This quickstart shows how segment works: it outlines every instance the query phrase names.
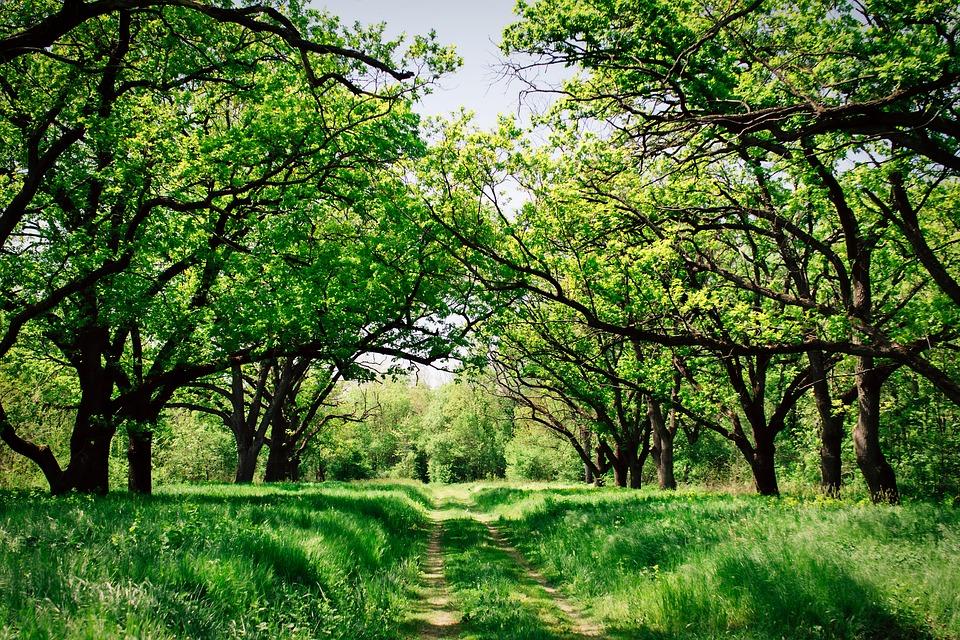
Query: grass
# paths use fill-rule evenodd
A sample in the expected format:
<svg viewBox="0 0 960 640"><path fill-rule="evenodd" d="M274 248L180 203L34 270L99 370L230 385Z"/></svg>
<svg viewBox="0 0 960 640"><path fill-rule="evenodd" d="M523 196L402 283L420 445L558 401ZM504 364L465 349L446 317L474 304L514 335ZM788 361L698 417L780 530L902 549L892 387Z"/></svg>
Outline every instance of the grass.
<svg viewBox="0 0 960 640"><path fill-rule="evenodd" d="M302 487L284 484L278 487L185 487L169 489L149 498L134 498L121 493L102 498L76 496L51 498L37 494L0 493L0 638L395 638L405 611L407 590L418 578L417 560L425 545L427 522L420 501L411 500L411 487L384 485Z"/></svg>
<svg viewBox="0 0 960 640"><path fill-rule="evenodd" d="M583 489L481 486L469 489L476 507L496 516L528 560L589 609L613 637L646 638L960 638L960 512L956 508L922 504L888 507L819 500L776 499L691 492L670 493Z"/></svg>
<svg viewBox="0 0 960 640"><path fill-rule="evenodd" d="M514 640L560 640L574 637L567 621L546 594L531 580L513 560L491 542L483 524L468 518L457 518L445 522L442 542L446 556L445 577L452 591L455 603L463 614L459 639L464 640L496 640L506 638Z"/></svg>
<svg viewBox="0 0 960 640"><path fill-rule="evenodd" d="M74 496L52 498L36 493L0 492L0 638L308 638L387 639L407 636L429 530L428 510L442 510L446 584L463 620L456 630L461 640L571 640L570 621L509 554L491 540L480 518L498 520L498 527L535 567L614 639L690 639L843 638L960 639L960 509L923 503L892 507L797 497L776 499L693 491L671 493L509 483L430 487L407 483L372 482L353 484L175 487L146 498L117 494L101 498Z"/></svg>

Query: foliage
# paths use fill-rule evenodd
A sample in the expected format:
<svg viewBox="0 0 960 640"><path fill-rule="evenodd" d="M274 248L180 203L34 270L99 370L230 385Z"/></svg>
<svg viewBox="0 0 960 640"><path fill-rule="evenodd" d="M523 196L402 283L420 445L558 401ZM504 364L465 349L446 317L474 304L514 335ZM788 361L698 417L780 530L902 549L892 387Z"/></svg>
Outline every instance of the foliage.
<svg viewBox="0 0 960 640"><path fill-rule="evenodd" d="M386 476L433 482L460 482L504 476L506 465L504 450L514 428L510 406L483 386L471 382L449 383L433 389L421 385L395 380L380 384L369 384L358 387L346 396L347 406L366 407L364 418L347 422L326 432L309 463L324 468L329 476L333 468L354 468L367 474L356 477Z"/></svg>
<svg viewBox="0 0 960 640"><path fill-rule="evenodd" d="M506 402L485 391L483 386L473 383L462 383L444 386L423 417L422 425L428 462L428 474L431 482L448 483L503 477L506 469L504 447L511 435L513 425L511 413Z"/></svg>
<svg viewBox="0 0 960 640"><path fill-rule="evenodd" d="M564 441L537 425L526 424L522 421L515 425L513 437L505 446L506 468L506 477L511 480L560 481L572 481L584 479L583 464L568 442Z"/></svg>

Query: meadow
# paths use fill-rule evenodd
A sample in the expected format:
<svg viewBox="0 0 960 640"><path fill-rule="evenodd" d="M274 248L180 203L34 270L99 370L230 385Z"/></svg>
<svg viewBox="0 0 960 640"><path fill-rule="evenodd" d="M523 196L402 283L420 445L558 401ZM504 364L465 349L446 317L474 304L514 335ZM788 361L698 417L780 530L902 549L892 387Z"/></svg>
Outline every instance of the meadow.
<svg viewBox="0 0 960 640"><path fill-rule="evenodd" d="M528 560L585 607L612 638L960 638L960 511L955 507L920 503L894 507L812 497L771 499L753 495L730 495L690 490L669 494L655 491L627 492L612 490L475 487L469 497L480 509L496 517Z"/></svg>
<svg viewBox="0 0 960 640"><path fill-rule="evenodd" d="M306 485L169 487L148 498L117 493L101 498L74 495L57 498L26 492L0 493L0 638L458 638L462 640L570 640L582 638L960 638L960 512L955 506L920 503L892 506L789 496L780 499L689 490L671 493L562 485L491 483L441 486L373 482ZM449 627L425 628L410 613L426 606L418 587L431 533L438 529L445 591L459 619ZM557 590L544 591L540 574ZM576 607L572 618L563 603Z"/></svg>
<svg viewBox="0 0 960 640"><path fill-rule="evenodd" d="M101 498L73 495L62 499L27 493L3 493L0 501L0 638L397 638L407 588L418 577L417 561L425 542L425 518L419 494L383 487L282 485L278 487L224 486L171 488L149 497L133 497L120 493Z"/></svg>

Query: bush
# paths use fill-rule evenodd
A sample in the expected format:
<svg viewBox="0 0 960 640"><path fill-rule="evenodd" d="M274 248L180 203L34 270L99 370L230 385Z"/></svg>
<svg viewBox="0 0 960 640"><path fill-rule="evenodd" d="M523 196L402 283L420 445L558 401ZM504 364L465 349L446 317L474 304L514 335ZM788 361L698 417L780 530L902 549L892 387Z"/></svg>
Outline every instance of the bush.
<svg viewBox="0 0 960 640"><path fill-rule="evenodd" d="M581 480L583 475L583 464L576 452L569 443L540 427L533 425L517 426L514 436L506 445L505 454L507 463L506 474L508 479L544 481Z"/></svg>

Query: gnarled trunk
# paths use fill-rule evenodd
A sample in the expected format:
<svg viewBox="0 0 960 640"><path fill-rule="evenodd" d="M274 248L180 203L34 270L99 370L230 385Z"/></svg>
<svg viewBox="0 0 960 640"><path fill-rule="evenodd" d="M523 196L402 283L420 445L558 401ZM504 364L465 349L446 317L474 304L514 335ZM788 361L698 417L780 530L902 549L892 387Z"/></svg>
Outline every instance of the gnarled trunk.
<svg viewBox="0 0 960 640"><path fill-rule="evenodd" d="M264 478L266 482L298 481L300 477L300 462L294 448L296 443L290 441L289 434L285 420L279 414L272 425L269 449Z"/></svg>
<svg viewBox="0 0 960 640"><path fill-rule="evenodd" d="M93 493L103 495L109 492L109 456L112 439L115 434L115 429L107 426L98 426L79 433L75 432L71 442L71 457L70 462L64 472L62 491L74 490L84 493Z"/></svg>
<svg viewBox="0 0 960 640"><path fill-rule="evenodd" d="M755 488L760 495L779 496L779 491L775 463L775 448L772 437L757 436L756 445L752 445L744 439L736 441L737 445L750 465L754 480Z"/></svg>
<svg viewBox="0 0 960 640"><path fill-rule="evenodd" d="M815 350L807 353L813 379L813 394L820 421L821 446L820 450L821 490L826 496L839 497L842 483L842 464L841 451L843 435L843 417L835 413L828 382L826 376L827 374L822 352Z"/></svg>
<svg viewBox="0 0 960 640"><path fill-rule="evenodd" d="M647 400L648 408L648 416L651 428L653 444L651 451L657 470L659 489L673 490L677 487L674 472L674 441L675 431L668 428L659 404L652 398L648 396Z"/></svg>
<svg viewBox="0 0 960 640"><path fill-rule="evenodd" d="M244 446L238 445L237 450L238 459L235 477L235 483L242 484L253 482L254 476L261 447L254 443Z"/></svg>
<svg viewBox="0 0 960 640"><path fill-rule="evenodd" d="M899 502L899 494L894 471L887 461L882 451L879 439L880 417L880 401L881 383L875 376L873 357L863 356L856 359L855 380L858 396L858 418L853 433L854 447L858 465L862 472L874 502L888 502L894 504Z"/></svg>
<svg viewBox="0 0 960 640"><path fill-rule="evenodd" d="M758 493L762 495L779 496L779 490L775 466L774 448L771 442L771 445L756 448L752 458L751 465L755 481L755 486Z"/></svg>
<svg viewBox="0 0 960 640"><path fill-rule="evenodd" d="M628 482L629 461L622 447L618 444L612 452L608 450L607 454L614 473L614 482L616 487L626 487Z"/></svg>
<svg viewBox="0 0 960 640"><path fill-rule="evenodd" d="M658 485L660 489L667 490L675 490L677 486L674 470L674 434L668 431L664 431L658 435L654 435L654 448L652 452L655 460L658 477Z"/></svg>

